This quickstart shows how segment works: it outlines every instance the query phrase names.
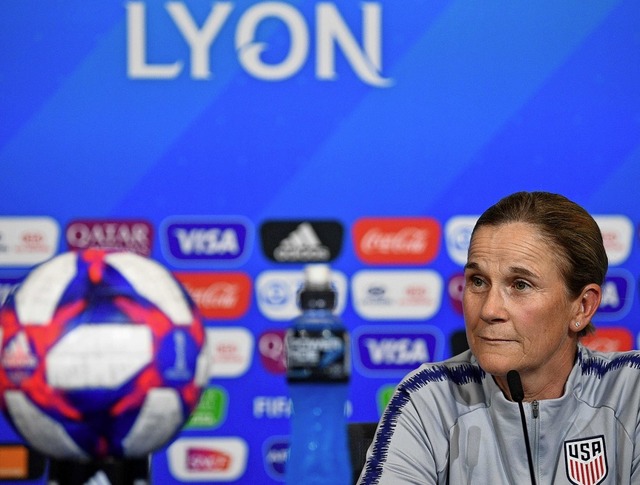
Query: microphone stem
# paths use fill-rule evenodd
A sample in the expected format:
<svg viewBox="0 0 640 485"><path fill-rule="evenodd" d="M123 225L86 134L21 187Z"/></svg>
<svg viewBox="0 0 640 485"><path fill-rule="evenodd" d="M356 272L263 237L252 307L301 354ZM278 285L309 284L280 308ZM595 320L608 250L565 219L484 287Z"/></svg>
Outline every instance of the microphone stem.
<svg viewBox="0 0 640 485"><path fill-rule="evenodd" d="M532 485L536 485L535 474L534 472L532 454L529 439L525 416L522 401L518 401L518 404L520 412L522 425L525 441L526 450L527 454L528 462Z"/></svg>

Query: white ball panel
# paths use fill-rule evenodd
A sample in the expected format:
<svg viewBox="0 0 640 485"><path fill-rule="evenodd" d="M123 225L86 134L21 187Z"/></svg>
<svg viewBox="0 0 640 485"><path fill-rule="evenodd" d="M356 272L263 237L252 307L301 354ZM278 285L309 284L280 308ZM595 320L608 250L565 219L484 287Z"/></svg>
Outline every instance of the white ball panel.
<svg viewBox="0 0 640 485"><path fill-rule="evenodd" d="M167 388L152 389L148 392L138 417L130 431L123 441L123 447L126 456L134 457L143 455L156 448L165 444L174 434L183 423L184 419L180 402L180 396L176 390Z"/></svg>
<svg viewBox="0 0 640 485"><path fill-rule="evenodd" d="M63 337L48 353L46 359L46 375L48 383L53 387L70 390L75 389L117 388L127 381L153 359L153 342L150 328L144 325L122 324L104 324L83 324Z"/></svg>
<svg viewBox="0 0 640 485"><path fill-rule="evenodd" d="M57 307L60 298L70 282L76 275L77 269L76 265L77 257L76 253L66 253L50 260L46 263L35 268L18 288L15 297L17 314L21 323L25 325L45 325L49 323Z"/></svg>
<svg viewBox="0 0 640 485"><path fill-rule="evenodd" d="M152 302L166 314L177 325L189 325L193 319L191 310L178 284L166 269L152 260L130 253L123 252L121 253L113 253L106 256L107 263L115 268L125 277L138 293Z"/></svg>
<svg viewBox="0 0 640 485"><path fill-rule="evenodd" d="M61 424L53 420L44 414L19 391L14 391L5 392L7 408L14 424L29 443L36 449L55 458L72 458L80 460L86 460L90 457L83 451L78 446L67 433Z"/></svg>
<svg viewBox="0 0 640 485"><path fill-rule="evenodd" d="M196 365L195 384L199 387L205 387L208 382L210 373L209 369L211 360L209 351L207 345L208 340L205 338L205 342L197 358Z"/></svg>

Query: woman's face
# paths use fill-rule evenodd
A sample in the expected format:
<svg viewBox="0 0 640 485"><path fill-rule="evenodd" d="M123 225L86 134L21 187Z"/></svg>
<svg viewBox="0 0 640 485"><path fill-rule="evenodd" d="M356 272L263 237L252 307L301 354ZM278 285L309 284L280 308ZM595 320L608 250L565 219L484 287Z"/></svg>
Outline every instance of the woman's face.
<svg viewBox="0 0 640 485"><path fill-rule="evenodd" d="M465 283L463 304L468 342L481 367L493 376L505 376L509 370L516 369L523 377L552 378L557 372L573 365L577 340L575 322L579 316L580 298L571 299L557 265L557 250L539 236L537 228L530 224L518 222L494 226L482 226L476 231L469 249L468 263L465 267Z"/></svg>

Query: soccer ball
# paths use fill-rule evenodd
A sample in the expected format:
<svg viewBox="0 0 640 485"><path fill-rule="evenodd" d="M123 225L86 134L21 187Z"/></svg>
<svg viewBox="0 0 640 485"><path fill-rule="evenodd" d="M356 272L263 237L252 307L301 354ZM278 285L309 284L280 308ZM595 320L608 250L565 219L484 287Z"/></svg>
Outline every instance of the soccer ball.
<svg viewBox="0 0 640 485"><path fill-rule="evenodd" d="M166 443L176 435L197 403L208 376L204 326L193 302L168 270L155 261L132 253L88 250L83 252L67 252L55 257L33 269L0 309L0 407L19 433L33 448L53 458L82 461L94 459L143 457Z"/></svg>

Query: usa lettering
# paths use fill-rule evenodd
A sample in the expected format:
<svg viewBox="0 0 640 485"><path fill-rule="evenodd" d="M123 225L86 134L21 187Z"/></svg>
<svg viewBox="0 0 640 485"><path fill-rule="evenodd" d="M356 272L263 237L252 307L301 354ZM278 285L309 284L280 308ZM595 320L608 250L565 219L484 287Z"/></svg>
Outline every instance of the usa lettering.
<svg viewBox="0 0 640 485"><path fill-rule="evenodd" d="M228 254L235 255L239 254L240 248L236 232L231 229L227 229L223 230L215 228L213 229L192 229L188 230L182 229L176 229L174 233L183 254L191 254L211 256Z"/></svg>
<svg viewBox="0 0 640 485"><path fill-rule="evenodd" d="M584 442L572 444L567 444L567 449L568 453L571 458L585 462L589 461L603 452L602 447L601 441L592 441L588 442Z"/></svg>
<svg viewBox="0 0 640 485"><path fill-rule="evenodd" d="M255 78L267 81L280 81L290 78L300 71L309 58L311 32L307 21L299 10L286 2L258 2L241 13L235 25L234 47L238 61L245 71ZM336 53L338 49L361 81L372 86L383 88L392 86L393 80L381 76L382 64L381 34L382 28L382 8L378 2L362 2L362 40L358 42L334 3L320 1L315 7L315 74L317 79L327 81L336 79ZM215 76L212 66L215 62L210 53L222 29L230 23L235 6L234 2L214 2L206 19L199 26L184 2L166 2L165 9L179 33L189 47L190 75L192 79L207 80ZM181 59L166 63L149 63L147 59L147 46L155 40L147 32L146 2L132 1L126 3L127 39L127 75L133 79L174 79L181 74L185 66L185 60ZM267 43L258 39L259 26L275 20L285 25L289 35L289 50L281 61L271 63L265 62L261 55L270 48Z"/></svg>

